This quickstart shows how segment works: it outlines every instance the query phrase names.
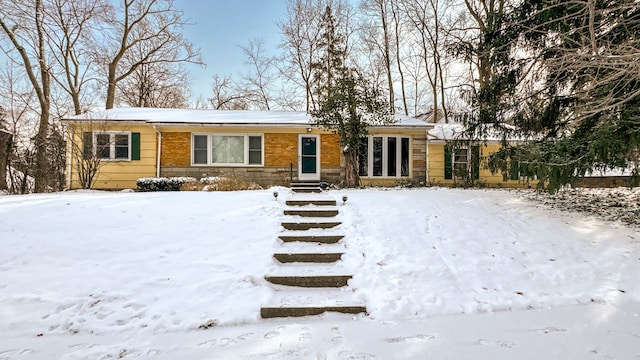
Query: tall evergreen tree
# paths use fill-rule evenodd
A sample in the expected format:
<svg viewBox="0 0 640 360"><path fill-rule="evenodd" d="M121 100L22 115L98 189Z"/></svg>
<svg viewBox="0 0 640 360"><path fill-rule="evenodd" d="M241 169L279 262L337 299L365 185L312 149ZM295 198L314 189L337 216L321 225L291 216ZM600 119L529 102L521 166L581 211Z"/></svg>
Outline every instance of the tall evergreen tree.
<svg viewBox="0 0 640 360"><path fill-rule="evenodd" d="M323 17L320 61L312 65L315 72L315 89L318 99L319 107L311 113L317 125L330 130L338 134L345 161L345 176L344 183L346 187L359 187L359 175L358 166L362 148L362 140L368 133L368 126L391 121L389 106L383 99L382 95L378 92L355 70L345 65L346 57L344 37L336 31L335 23L331 11L331 7L328 6Z"/></svg>
<svg viewBox="0 0 640 360"><path fill-rule="evenodd" d="M636 184L640 175L640 68L636 60L640 56L640 9L635 0L592 0L584 2L558 2L547 0L535 0L522 3L514 12L512 20L528 30L522 33L530 52L540 57L541 83L523 104L524 110L514 120L514 124L523 131L536 134L539 140L521 148L510 150L511 156L544 180L548 180L549 190L553 191L563 185L592 171L631 167Z"/></svg>

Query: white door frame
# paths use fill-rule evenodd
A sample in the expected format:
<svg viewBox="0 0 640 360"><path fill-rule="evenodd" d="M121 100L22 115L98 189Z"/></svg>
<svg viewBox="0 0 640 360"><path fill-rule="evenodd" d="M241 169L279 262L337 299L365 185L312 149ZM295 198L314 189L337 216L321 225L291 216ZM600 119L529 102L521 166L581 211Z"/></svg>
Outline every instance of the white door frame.
<svg viewBox="0 0 640 360"><path fill-rule="evenodd" d="M299 134L298 145L298 180L309 180L320 181L320 135L316 134ZM303 148L302 144L303 142L303 138L315 138L316 147L315 156L316 165L314 173L303 173L303 168L302 164L303 160L303 153L302 155ZM305 157L312 157L315 155L305 155Z"/></svg>

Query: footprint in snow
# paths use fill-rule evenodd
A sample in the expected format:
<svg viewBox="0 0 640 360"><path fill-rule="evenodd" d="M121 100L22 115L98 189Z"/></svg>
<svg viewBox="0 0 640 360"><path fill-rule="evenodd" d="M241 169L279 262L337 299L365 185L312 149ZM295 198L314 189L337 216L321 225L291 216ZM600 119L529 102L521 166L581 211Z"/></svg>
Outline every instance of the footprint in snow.
<svg viewBox="0 0 640 360"><path fill-rule="evenodd" d="M340 360L373 360L377 358L374 355L366 353L357 353L345 351L343 351L338 354Z"/></svg>
<svg viewBox="0 0 640 360"><path fill-rule="evenodd" d="M554 327L548 327L540 330L538 330L538 332L542 332L546 334L557 332L565 332L568 330L564 328Z"/></svg>
<svg viewBox="0 0 640 360"><path fill-rule="evenodd" d="M478 341L480 345L487 346L495 346L503 348L513 348L517 346L517 344L506 341L494 340L481 339Z"/></svg>
<svg viewBox="0 0 640 360"><path fill-rule="evenodd" d="M386 342L393 343L409 343L424 342L429 341L435 339L435 336L431 335L428 335L420 334L418 335L406 337L390 338L385 340Z"/></svg>

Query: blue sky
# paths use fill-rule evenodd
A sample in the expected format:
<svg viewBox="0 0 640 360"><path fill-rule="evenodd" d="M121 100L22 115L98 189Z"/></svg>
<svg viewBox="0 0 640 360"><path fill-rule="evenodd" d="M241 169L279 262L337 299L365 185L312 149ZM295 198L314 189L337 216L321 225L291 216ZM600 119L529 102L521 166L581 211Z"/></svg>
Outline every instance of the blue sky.
<svg viewBox="0 0 640 360"><path fill-rule="evenodd" d="M240 72L245 72L244 56L239 46L246 45L250 39L261 38L265 40L265 49L275 51L281 36L276 22L284 19L286 14L286 0L175 0L174 5L184 12L184 17L193 25L185 26L184 34L195 46L201 48L202 58L208 67L187 66L191 73L192 85L192 100L197 99L201 94L203 98L211 97L211 82L214 74L227 75L236 75Z"/></svg>

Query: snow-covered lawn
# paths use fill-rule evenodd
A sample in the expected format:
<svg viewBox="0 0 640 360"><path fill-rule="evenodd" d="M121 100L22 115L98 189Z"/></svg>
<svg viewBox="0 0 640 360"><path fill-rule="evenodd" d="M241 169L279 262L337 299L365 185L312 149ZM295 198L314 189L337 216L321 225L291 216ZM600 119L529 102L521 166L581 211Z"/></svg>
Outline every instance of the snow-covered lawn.
<svg viewBox="0 0 640 360"><path fill-rule="evenodd" d="M346 235L342 243L334 246L345 252L340 266L354 275L344 295L366 304L369 314L356 316L331 314L310 318L261 320L260 307L280 298L263 277L283 269L271 258L274 251L288 247L279 241L285 200L297 197L284 187L260 191L222 192L137 193L74 192L44 195L0 196L0 359L100 359L123 358L181 359L546 359L640 359L640 230L587 215L549 210L511 191L437 189L328 191L320 197L338 199L341 225L336 231ZM320 294L316 290L299 290L288 301L304 302ZM275 202L273 190L281 194ZM342 195L349 196L342 206Z"/></svg>

